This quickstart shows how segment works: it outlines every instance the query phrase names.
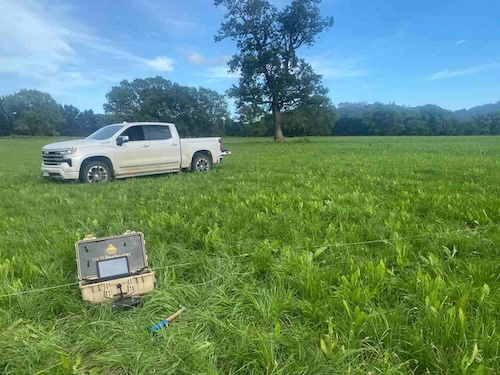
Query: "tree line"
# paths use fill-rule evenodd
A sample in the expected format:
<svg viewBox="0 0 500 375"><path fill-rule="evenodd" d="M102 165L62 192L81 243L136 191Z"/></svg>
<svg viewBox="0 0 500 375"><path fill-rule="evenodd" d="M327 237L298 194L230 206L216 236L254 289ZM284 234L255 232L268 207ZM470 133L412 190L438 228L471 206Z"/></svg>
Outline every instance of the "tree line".
<svg viewBox="0 0 500 375"><path fill-rule="evenodd" d="M63 105L59 104L52 98L50 94L34 90L23 89L16 93L0 97L0 136L18 135L35 136L86 136L103 126L109 123L110 117L104 114L95 114L91 109L82 111L71 105Z"/></svg>
<svg viewBox="0 0 500 375"><path fill-rule="evenodd" d="M377 103L373 104L359 103L340 103L338 106L339 118L333 130L331 135L348 136L364 135L369 136L429 135L500 135L500 111L489 112L469 117L463 116L463 111L452 112L435 105L428 105L416 107L407 107L390 104Z"/></svg>
<svg viewBox="0 0 500 375"><path fill-rule="evenodd" d="M199 136L224 135L227 127L231 127L232 121L229 115L228 105L224 96L211 89L182 86L160 77L154 77L143 79L136 79L130 82L125 79L107 93L107 102L104 106L104 113L94 113L91 109L81 111L73 105L60 105L49 94L35 90L23 89L16 93L0 97L0 136L18 135L41 136L87 136L104 125L126 121L150 121L175 122L182 136Z"/></svg>
<svg viewBox="0 0 500 375"><path fill-rule="evenodd" d="M49 94L34 90L23 90L0 98L0 136L17 135L44 136L87 136L104 125L126 121L158 121L175 123L183 137L202 136L273 136L275 132L274 116L271 111L267 112L260 106L241 106L236 117L231 117L225 97L213 90L179 85L161 77L131 80L123 81L109 91L103 113L94 113L91 109L81 111L74 106L58 104ZM340 103L336 108L325 95L313 95L296 107L282 112L282 130L285 136L346 136L449 135L500 135L500 111L486 112L473 116L463 116L463 111L449 111L434 105L415 107L406 107L393 104Z"/></svg>
<svg viewBox="0 0 500 375"><path fill-rule="evenodd" d="M391 104L376 103L372 104L362 103L340 103L336 108L327 102L320 105L308 103L302 105L295 109L284 112L282 116L282 124L284 136L402 136L406 135L425 136L490 135L500 135L500 110L467 117L463 116L461 111L453 112L434 105L428 105L416 107L408 107ZM272 136L274 131L274 125L271 114L256 113L249 107L243 109L238 126L231 135L240 136Z"/></svg>

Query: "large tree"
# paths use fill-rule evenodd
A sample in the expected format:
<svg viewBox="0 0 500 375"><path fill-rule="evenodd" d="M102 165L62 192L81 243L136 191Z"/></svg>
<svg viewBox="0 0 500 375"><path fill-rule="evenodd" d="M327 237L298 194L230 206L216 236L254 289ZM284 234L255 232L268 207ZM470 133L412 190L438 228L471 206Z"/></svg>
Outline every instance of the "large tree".
<svg viewBox="0 0 500 375"><path fill-rule="evenodd" d="M312 68L304 59L297 57L297 50L303 46L313 46L318 35L333 25L333 17L320 17L319 4L321 0L294 0L280 11L266 0L215 0L215 6L224 5L227 9L227 13L215 40L220 41L228 38L236 42L238 52L229 62L230 71L240 73L239 85L231 87L228 94L236 99L238 107L246 105L258 105L272 111L274 124L274 138L279 141L283 138L281 115L282 110L297 108L305 99L315 95L324 95L328 92L321 84L321 76L314 73Z"/></svg>
<svg viewBox="0 0 500 375"><path fill-rule="evenodd" d="M5 96L3 102L9 128L14 134L27 135L58 135L58 130L62 128L64 121L60 107L57 103L48 93L44 93L37 90L28 90L24 89L14 94Z"/></svg>
<svg viewBox="0 0 500 375"><path fill-rule="evenodd" d="M137 79L130 82L126 80L121 82L119 86L112 87L111 91L107 94L108 103L104 105L106 113L113 116L117 121L154 121L175 122L177 127L181 134L190 136L213 135L223 135L226 122L229 118L226 99L215 91L203 88L188 87L177 84L158 76L153 78Z"/></svg>

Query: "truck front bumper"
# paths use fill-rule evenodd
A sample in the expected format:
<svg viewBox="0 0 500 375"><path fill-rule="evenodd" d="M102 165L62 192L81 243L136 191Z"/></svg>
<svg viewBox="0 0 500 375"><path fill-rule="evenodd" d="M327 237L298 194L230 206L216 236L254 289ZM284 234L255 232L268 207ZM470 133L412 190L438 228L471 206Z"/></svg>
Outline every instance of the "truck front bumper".
<svg viewBox="0 0 500 375"><path fill-rule="evenodd" d="M70 167L67 163L63 163L58 165L48 165L42 164L41 168L42 176L45 178L60 180L77 180L79 177L79 170L73 167Z"/></svg>

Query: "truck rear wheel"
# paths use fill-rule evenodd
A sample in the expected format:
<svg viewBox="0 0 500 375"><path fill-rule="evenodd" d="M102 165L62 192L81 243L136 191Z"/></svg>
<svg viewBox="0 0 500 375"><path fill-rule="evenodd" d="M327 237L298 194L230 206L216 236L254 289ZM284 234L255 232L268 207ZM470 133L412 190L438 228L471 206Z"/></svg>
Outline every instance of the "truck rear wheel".
<svg viewBox="0 0 500 375"><path fill-rule="evenodd" d="M111 169L108 163L102 160L91 160L84 163L80 171L80 181L84 183L101 183L110 182L112 174Z"/></svg>
<svg viewBox="0 0 500 375"><path fill-rule="evenodd" d="M191 169L192 171L201 172L210 170L212 166L212 162L211 157L204 153L201 153L194 156L192 162Z"/></svg>

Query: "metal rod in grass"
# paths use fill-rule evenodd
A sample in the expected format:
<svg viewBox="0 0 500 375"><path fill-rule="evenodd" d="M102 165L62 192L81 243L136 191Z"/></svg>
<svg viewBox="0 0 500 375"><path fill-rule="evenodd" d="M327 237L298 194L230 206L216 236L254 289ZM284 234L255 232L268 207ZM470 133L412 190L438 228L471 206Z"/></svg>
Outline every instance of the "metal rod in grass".
<svg viewBox="0 0 500 375"><path fill-rule="evenodd" d="M167 318L162 320L150 329L150 332L153 333L160 330L165 327L166 327L183 312L186 310L186 306L180 306L180 308L178 311Z"/></svg>

